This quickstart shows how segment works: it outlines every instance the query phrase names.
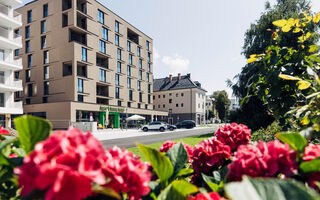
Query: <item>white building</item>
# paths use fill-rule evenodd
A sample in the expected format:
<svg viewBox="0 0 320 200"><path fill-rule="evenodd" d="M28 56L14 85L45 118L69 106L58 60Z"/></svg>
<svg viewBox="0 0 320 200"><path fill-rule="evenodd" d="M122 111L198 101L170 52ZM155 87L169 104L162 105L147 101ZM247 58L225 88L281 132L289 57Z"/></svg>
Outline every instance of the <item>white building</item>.
<svg viewBox="0 0 320 200"><path fill-rule="evenodd" d="M18 6L23 3L21 0L0 0L0 126L11 127L11 119L12 115L16 115L23 114L22 102L14 102L14 98L15 92L19 92L23 90L22 83L19 76L19 72L15 73L16 70L22 70L22 59L15 59L15 53L18 53L18 49L22 48L22 38L16 30L18 27L22 26L22 22L21 15L14 11L14 7Z"/></svg>
<svg viewBox="0 0 320 200"><path fill-rule="evenodd" d="M232 111L236 110L240 108L239 101L239 99L234 97L229 100L231 101L230 108L231 112Z"/></svg>

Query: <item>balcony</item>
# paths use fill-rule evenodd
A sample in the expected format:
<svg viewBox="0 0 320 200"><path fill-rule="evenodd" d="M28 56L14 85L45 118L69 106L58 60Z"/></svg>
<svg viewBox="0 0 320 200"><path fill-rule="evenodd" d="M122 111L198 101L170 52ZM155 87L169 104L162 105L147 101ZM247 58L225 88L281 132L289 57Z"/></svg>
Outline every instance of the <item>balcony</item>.
<svg viewBox="0 0 320 200"><path fill-rule="evenodd" d="M8 5L12 7L16 7L23 4L23 1L21 0L0 0L0 3L4 5Z"/></svg>
<svg viewBox="0 0 320 200"><path fill-rule="evenodd" d="M86 65L82 65L79 63L78 62L77 69L77 76L78 76L82 77L87 78L87 66Z"/></svg>
<svg viewBox="0 0 320 200"><path fill-rule="evenodd" d="M8 105L5 106L7 107L0 107L0 113L7 114L23 114L23 110L22 101L17 101L19 102L13 102Z"/></svg>
<svg viewBox="0 0 320 200"><path fill-rule="evenodd" d="M86 0L77 0L77 10L85 14L87 14L87 4Z"/></svg>
<svg viewBox="0 0 320 200"><path fill-rule="evenodd" d="M23 89L22 84L22 80L12 81L8 82L10 83L4 83L3 84L4 80L2 82L1 78L2 79L5 77L0 77L0 91L9 92L22 91Z"/></svg>
<svg viewBox="0 0 320 200"><path fill-rule="evenodd" d="M14 71L23 69L22 63L22 59L20 58L21 59L5 60L0 60L0 68L9 69L7 70L12 70Z"/></svg>
<svg viewBox="0 0 320 200"><path fill-rule="evenodd" d="M101 99L111 99L113 98L109 96L109 88L108 86L98 85L96 87L96 96Z"/></svg>
<svg viewBox="0 0 320 200"><path fill-rule="evenodd" d="M0 26L7 27L14 29L18 27L22 26L22 19L21 14L20 14L16 12L4 5L0 3Z"/></svg>
<svg viewBox="0 0 320 200"><path fill-rule="evenodd" d="M7 29L0 27L0 48L7 49L18 49L22 48L22 37L15 34L11 31Z"/></svg>
<svg viewBox="0 0 320 200"><path fill-rule="evenodd" d="M79 43L83 45L87 45L87 38L86 34L80 33L76 31L72 30L70 30L70 36L69 34L70 42L72 42L73 41Z"/></svg>

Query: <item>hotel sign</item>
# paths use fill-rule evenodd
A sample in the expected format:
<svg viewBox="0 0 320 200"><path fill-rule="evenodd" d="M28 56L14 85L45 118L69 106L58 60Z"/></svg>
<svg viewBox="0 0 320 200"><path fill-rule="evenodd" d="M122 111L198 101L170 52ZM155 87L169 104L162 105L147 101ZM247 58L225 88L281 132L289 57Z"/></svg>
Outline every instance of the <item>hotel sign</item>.
<svg viewBox="0 0 320 200"><path fill-rule="evenodd" d="M106 107L102 106L101 105L100 110L104 111L117 112L123 112L126 110L123 108L110 107Z"/></svg>

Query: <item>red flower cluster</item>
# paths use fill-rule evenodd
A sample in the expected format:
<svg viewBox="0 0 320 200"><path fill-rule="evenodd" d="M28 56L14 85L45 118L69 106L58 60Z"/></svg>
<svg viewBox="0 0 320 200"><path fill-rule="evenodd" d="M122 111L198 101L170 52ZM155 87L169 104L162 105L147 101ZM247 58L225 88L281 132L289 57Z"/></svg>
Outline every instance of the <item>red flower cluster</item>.
<svg viewBox="0 0 320 200"><path fill-rule="evenodd" d="M311 143L305 148L303 159L305 161L309 161L317 158L320 157L320 145L316 145Z"/></svg>
<svg viewBox="0 0 320 200"><path fill-rule="evenodd" d="M213 167L217 166L221 166L225 161L231 157L231 150L229 146L224 144L215 137L212 137L197 144L193 152L192 160L193 160L192 164L193 168L197 174L203 173L207 173L212 171Z"/></svg>
<svg viewBox="0 0 320 200"><path fill-rule="evenodd" d="M178 143L168 140L170 141L165 141L167 142L163 143L159 150L161 152L166 152L170 149L176 144ZM188 144L182 143L186 150L188 154L190 164L192 161L192 159L191 158L193 154L194 147Z"/></svg>
<svg viewBox="0 0 320 200"><path fill-rule="evenodd" d="M147 195L150 191L149 184L151 178L151 174L149 170L150 165L147 163L141 162L138 157L134 156L130 151L122 150L117 147L113 147L115 148L109 149L106 153L106 157L103 168L106 176L110 178L110 182L105 185L110 188L119 193L120 192L127 193L130 200L139 200L143 196Z"/></svg>
<svg viewBox="0 0 320 200"><path fill-rule="evenodd" d="M10 132L3 127L0 127L0 135L10 135Z"/></svg>
<svg viewBox="0 0 320 200"><path fill-rule="evenodd" d="M308 176L308 185L318 191L320 191L320 189L317 184L318 183L320 182L320 172L315 172L317 173L313 173Z"/></svg>
<svg viewBox="0 0 320 200"><path fill-rule="evenodd" d="M296 152L290 149L289 145L281 143L277 140L268 143L260 142L256 145L241 145L238 149L232 163L228 166L229 170L228 178L235 181L240 181L243 175L254 177L274 177L279 174L283 174L287 177L292 176L295 171L296 173L297 167L296 156L297 156Z"/></svg>
<svg viewBox="0 0 320 200"><path fill-rule="evenodd" d="M210 192L212 193L198 193L197 195L193 197L194 196L190 196L189 195L188 200L227 200L224 198L220 197L220 195L219 194L215 192Z"/></svg>
<svg viewBox="0 0 320 200"><path fill-rule="evenodd" d="M216 131L215 135L217 138L217 139L230 146L231 150L233 151L237 149L240 145L246 145L250 141L251 135L251 130L246 126L242 124L241 124L231 123L233 124L222 126L221 125L217 131Z"/></svg>
<svg viewBox="0 0 320 200"><path fill-rule="evenodd" d="M68 131L58 131L54 132L44 141L37 144L34 151L24 158L24 164L19 168L15 169L15 173L19 174L19 183L22 187L21 195L25 196L34 190L38 190L45 191L45 200L80 200L92 195L92 183L103 185L110 185L106 181L108 177L113 182L117 182L123 184L120 189L119 185L116 191L131 192L137 197L138 193L143 195L149 191L148 186L150 179L150 172L147 172L148 166L133 157L133 155L115 148L106 152L99 141L93 137L90 133L84 133L79 130L70 128Z"/></svg>

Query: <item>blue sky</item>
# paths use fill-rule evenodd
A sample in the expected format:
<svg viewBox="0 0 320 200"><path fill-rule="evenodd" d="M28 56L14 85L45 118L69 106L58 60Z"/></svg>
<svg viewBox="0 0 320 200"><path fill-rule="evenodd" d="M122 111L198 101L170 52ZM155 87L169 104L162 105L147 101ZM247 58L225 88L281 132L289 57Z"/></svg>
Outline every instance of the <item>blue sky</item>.
<svg viewBox="0 0 320 200"><path fill-rule="evenodd" d="M100 0L100 2L145 33L154 39L154 74L155 78L159 78L167 76L171 74L175 75L179 72L183 74L190 73L193 80L197 80L201 82L204 88L210 93L216 90L221 90L225 89L231 96L231 91L226 84L226 79L231 79L240 72L246 61L241 54L241 49L243 44L245 31L249 28L250 24L257 20L264 9L265 0L225 0L221 1L207 0ZM320 11L320 0L312 0L313 8L314 11ZM270 0L271 4L276 0Z"/></svg>

